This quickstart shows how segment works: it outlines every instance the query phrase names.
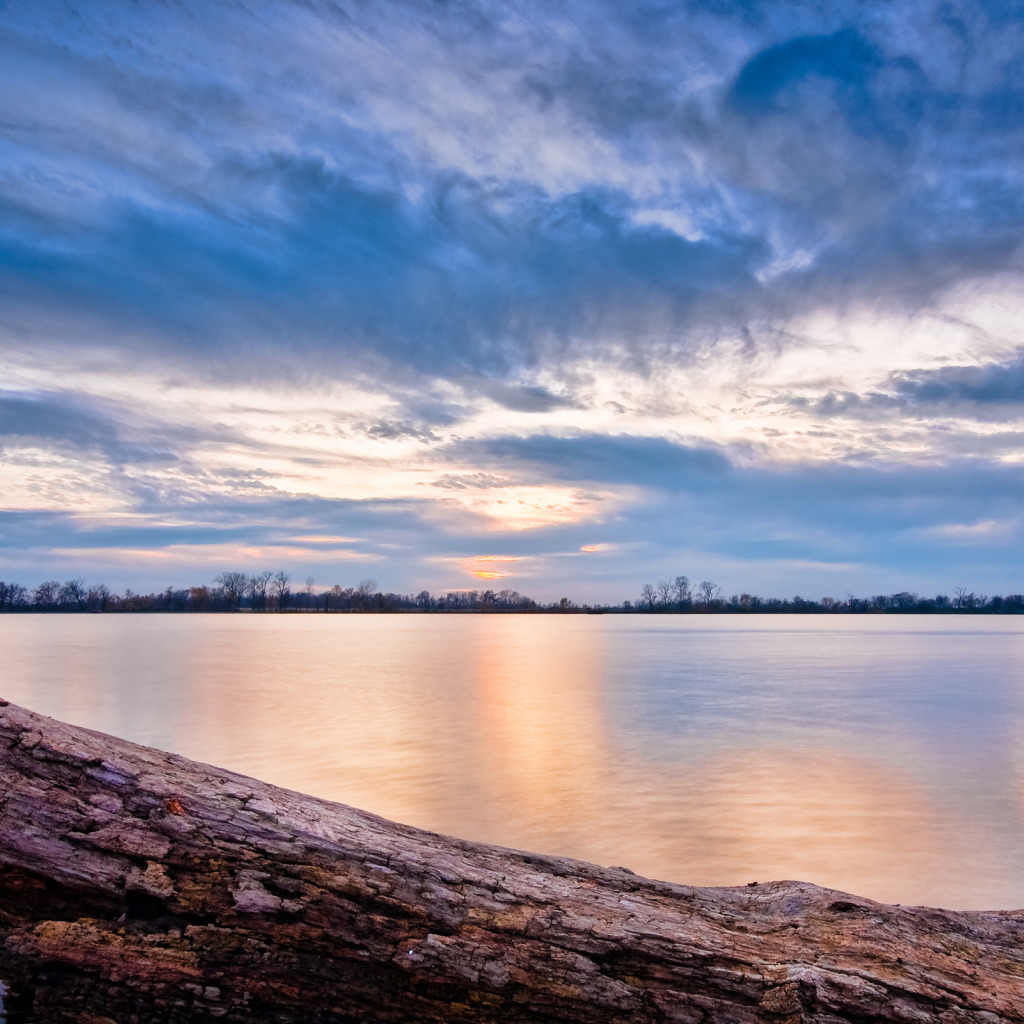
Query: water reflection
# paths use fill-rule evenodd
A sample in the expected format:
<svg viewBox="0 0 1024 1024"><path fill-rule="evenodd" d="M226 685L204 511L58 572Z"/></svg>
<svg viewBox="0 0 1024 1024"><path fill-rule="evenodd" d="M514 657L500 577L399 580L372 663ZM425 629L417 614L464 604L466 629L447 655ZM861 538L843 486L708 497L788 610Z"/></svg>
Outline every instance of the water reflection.
<svg viewBox="0 0 1024 1024"><path fill-rule="evenodd" d="M644 874L702 884L738 884L757 879L802 878L895 902L1006 908L1024 906L1024 685L1024 624L994 619L888 619L568 617L242 616L0 617L6 666L3 696L57 716L446 833L631 867Z"/></svg>
<svg viewBox="0 0 1024 1024"><path fill-rule="evenodd" d="M587 643L566 644L557 632L526 633L514 619L493 617L486 623L487 643L481 646L474 664L483 771L488 805L501 811L488 824L487 835L492 841L558 849L565 848L585 817L589 818L606 784L604 770L607 739L599 686L604 664L604 636L596 635ZM464 825L476 833L481 830L469 819Z"/></svg>

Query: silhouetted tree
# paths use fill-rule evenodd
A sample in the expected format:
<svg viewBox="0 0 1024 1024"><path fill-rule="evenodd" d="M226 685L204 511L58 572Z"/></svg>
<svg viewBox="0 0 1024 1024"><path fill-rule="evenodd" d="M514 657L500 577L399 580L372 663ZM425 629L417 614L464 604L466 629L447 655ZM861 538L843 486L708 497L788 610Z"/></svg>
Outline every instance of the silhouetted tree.
<svg viewBox="0 0 1024 1024"><path fill-rule="evenodd" d="M11 610L28 605L28 590L22 585L14 582L6 583L0 580L0 610Z"/></svg>
<svg viewBox="0 0 1024 1024"><path fill-rule="evenodd" d="M278 609L282 610L287 606L291 593L288 584L291 576L282 569L273 576L272 585L273 592L277 600Z"/></svg>
<svg viewBox="0 0 1024 1024"><path fill-rule="evenodd" d="M269 570L264 570L253 575L249 578L248 585L252 606L254 610L258 607L264 612L266 608L268 586L274 574Z"/></svg>
<svg viewBox="0 0 1024 1024"><path fill-rule="evenodd" d="M60 607L69 610L79 610L84 606L86 595L84 580L80 579L71 579L62 584L57 596L57 602Z"/></svg>
<svg viewBox="0 0 1024 1024"><path fill-rule="evenodd" d="M221 573L216 576L214 581L222 587L226 604L229 610L238 610L243 596L249 585L249 578L245 573L231 571Z"/></svg>
<svg viewBox="0 0 1024 1024"><path fill-rule="evenodd" d="M57 603L61 585L59 581L55 580L41 582L35 589L33 597L33 602L36 607L49 610L55 607Z"/></svg>
<svg viewBox="0 0 1024 1024"><path fill-rule="evenodd" d="M697 591L701 605L707 610L710 610L720 593L720 588L713 582L706 580L699 583Z"/></svg>

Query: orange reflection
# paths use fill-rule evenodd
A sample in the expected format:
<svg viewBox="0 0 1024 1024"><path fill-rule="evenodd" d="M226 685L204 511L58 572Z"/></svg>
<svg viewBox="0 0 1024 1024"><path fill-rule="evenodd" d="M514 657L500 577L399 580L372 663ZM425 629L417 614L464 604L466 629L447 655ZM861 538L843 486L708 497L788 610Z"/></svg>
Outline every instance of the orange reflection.
<svg viewBox="0 0 1024 1024"><path fill-rule="evenodd" d="M592 822L604 805L607 739L601 696L604 661L604 635L588 629L588 636L569 639L563 633L571 627L526 630L516 619L489 619L488 644L479 650L475 670L480 703L481 750L486 751L489 785L504 807L499 833L493 834L493 841L521 846L536 843L550 852L574 854L578 846L575 836L582 824Z"/></svg>
<svg viewBox="0 0 1024 1024"><path fill-rule="evenodd" d="M280 785L372 810L386 817L427 828L446 829L449 821L473 834L465 811L487 805L486 795L477 790L479 753L472 723L472 680L461 676L446 679L442 700L436 687L440 667L449 664L454 623L425 617L412 629L400 629L388 618L313 615L294 617L289 626L292 644L283 647L261 615L228 616L217 643L205 647L206 665L196 667L195 678L234 678L236 687L193 687L193 728L181 752L204 759L196 751L218 749L219 763ZM302 668L295 660L300 648L301 644Z"/></svg>
<svg viewBox="0 0 1024 1024"><path fill-rule="evenodd" d="M848 753L817 749L795 752L781 747L737 750L726 747L693 763L653 766L640 773L635 762L617 782L615 797L624 826L614 839L629 866L642 873L694 884L733 885L755 880L801 879L882 899L925 902L928 892L935 893L944 865L936 865L935 851L943 833L938 813L921 785L886 766Z"/></svg>

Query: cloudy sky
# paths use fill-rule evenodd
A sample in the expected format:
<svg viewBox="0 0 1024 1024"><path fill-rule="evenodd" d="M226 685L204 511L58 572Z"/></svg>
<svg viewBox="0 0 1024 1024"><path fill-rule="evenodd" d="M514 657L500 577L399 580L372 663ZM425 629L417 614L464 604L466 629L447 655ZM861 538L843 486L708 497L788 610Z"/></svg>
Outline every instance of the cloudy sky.
<svg viewBox="0 0 1024 1024"><path fill-rule="evenodd" d="M152 590L207 581L223 569L276 569L348 586L368 576L399 592L507 585L542 599L635 599L644 581L681 574L767 595L1023 590L1024 334L1024 8L1020 3L734 2L259 0L81 4L9 0L0 9L0 573L30 585L53 575Z"/></svg>

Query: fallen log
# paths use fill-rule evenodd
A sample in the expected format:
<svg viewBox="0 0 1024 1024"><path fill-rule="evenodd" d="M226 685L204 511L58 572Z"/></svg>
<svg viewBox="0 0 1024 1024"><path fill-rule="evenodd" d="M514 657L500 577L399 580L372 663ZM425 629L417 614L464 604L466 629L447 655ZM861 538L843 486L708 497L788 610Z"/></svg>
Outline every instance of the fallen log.
<svg viewBox="0 0 1024 1024"><path fill-rule="evenodd" d="M737 1022L833 1024L838 1021L1024 1022L1024 912L967 913L891 906L794 881L725 888L700 888L649 880L628 871L461 841L390 822L369 813L268 785L230 772L66 724L0 701L0 968L8 1024L251 1021L351 1024L453 1022Z"/></svg>

